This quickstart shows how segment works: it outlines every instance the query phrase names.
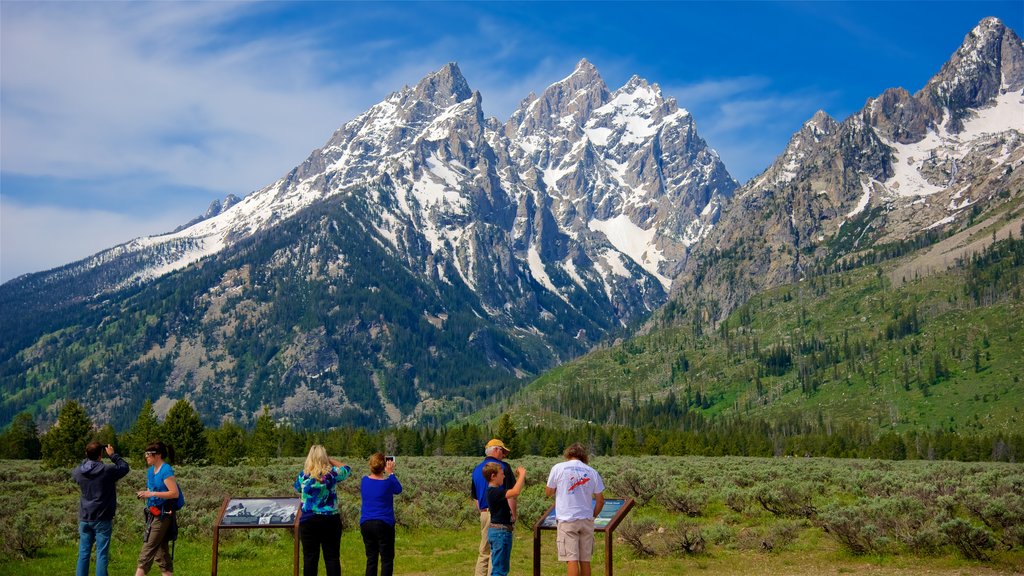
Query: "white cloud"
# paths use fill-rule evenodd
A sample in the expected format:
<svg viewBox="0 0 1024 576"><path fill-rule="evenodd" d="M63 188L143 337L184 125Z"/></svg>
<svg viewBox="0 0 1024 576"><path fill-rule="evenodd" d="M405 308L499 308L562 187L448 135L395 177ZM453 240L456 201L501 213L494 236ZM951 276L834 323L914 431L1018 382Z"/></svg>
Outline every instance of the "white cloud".
<svg viewBox="0 0 1024 576"><path fill-rule="evenodd" d="M752 76L712 79L697 83L678 86L663 86L663 92L676 98L681 107L687 108L701 106L726 100L747 93L764 89L770 84L770 80L763 77Z"/></svg>
<svg viewBox="0 0 1024 576"><path fill-rule="evenodd" d="M276 180L328 138L333 127L365 108L375 97L339 84L325 84L316 76L314 62L323 57L303 39L267 38L241 43L222 42L218 49L217 27L240 14L239 6L213 3L121 5L61 4L45 11L34 5L5 5L3 24L3 171L32 176L95 178L127 172L151 174L164 184L212 188L227 193L243 194Z"/></svg>
<svg viewBox="0 0 1024 576"><path fill-rule="evenodd" d="M195 216L190 209L174 212L162 212L143 218L102 210L79 210L48 206L26 206L0 196L0 284L23 274L53 268L88 257L98 252L141 236L151 235L170 231Z"/></svg>
<svg viewBox="0 0 1024 576"><path fill-rule="evenodd" d="M772 89L770 79L758 76L745 76L732 78L717 78L697 83L663 88L665 95L676 97L680 106L689 110L695 118L698 132L719 154L731 175L742 183L766 169L784 149L791 136L819 109L833 99L833 95L806 90L787 92Z"/></svg>

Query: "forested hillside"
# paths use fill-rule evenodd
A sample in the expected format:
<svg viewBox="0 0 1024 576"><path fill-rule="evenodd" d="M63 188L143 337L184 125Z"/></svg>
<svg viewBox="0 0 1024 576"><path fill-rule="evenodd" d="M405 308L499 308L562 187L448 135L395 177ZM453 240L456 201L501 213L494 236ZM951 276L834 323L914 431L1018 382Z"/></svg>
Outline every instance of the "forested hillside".
<svg viewBox="0 0 1024 576"><path fill-rule="evenodd" d="M507 410L517 419L544 424L596 423L701 430L738 422L763 422L780 433L835 432L854 426L876 435L884 431L945 431L964 435L1018 433L1024 428L1024 351L1024 302L1021 277L1024 260L1024 243L1019 232L975 254L959 258L948 272L895 283L889 276L904 260L885 258L905 252L897 247L884 247L864 259L878 262L847 271L838 270L757 295L713 331L706 332L698 314L672 302L661 311L649 333L617 343L545 374L522 391L481 414L485 418Z"/></svg>

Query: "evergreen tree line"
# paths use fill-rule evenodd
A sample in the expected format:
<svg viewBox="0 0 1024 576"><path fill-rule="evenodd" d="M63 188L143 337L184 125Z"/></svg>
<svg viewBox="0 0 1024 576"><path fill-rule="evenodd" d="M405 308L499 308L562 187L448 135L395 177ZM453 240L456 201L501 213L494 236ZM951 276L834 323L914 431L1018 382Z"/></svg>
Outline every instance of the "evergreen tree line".
<svg viewBox="0 0 1024 576"><path fill-rule="evenodd" d="M119 433L109 424L97 428L81 405L71 400L64 405L54 426L41 435L30 413L20 413L0 436L0 459L41 459L53 467L70 466L84 459L84 445L93 440L114 445L120 454L139 461L147 444L158 439L174 447L174 463L230 466L240 462L267 463L271 458L304 456L312 443L324 444L330 453L363 457L377 451L407 456L480 456L488 439L498 436L512 449L513 457L527 455L558 456L571 442L582 441L597 456L683 455L776 457L780 456L1021 462L1024 458L1024 434L1005 433L964 435L942 430L876 434L870 426L853 423L834 425L795 418L776 423L748 420L706 422L700 419L683 420L669 427L582 424L567 428L536 425L517 427L509 414L504 414L495 427L469 423L448 427L396 428L376 431L347 427L324 430L303 430L275 422L266 408L250 430L229 421L215 428L205 426L188 400L179 400L160 422L148 400L130 429Z"/></svg>

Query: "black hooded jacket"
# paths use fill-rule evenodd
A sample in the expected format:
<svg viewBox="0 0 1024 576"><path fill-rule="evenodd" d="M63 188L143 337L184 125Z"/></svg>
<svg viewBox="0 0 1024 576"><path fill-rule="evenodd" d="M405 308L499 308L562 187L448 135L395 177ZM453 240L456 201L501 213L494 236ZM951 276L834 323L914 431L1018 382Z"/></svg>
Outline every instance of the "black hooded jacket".
<svg viewBox="0 0 1024 576"><path fill-rule="evenodd" d="M128 474L130 465L118 455L111 455L112 465L106 465L101 462L87 459L72 471L72 476L79 485L81 489L79 520L84 522L103 521L113 520L116 510L116 482Z"/></svg>

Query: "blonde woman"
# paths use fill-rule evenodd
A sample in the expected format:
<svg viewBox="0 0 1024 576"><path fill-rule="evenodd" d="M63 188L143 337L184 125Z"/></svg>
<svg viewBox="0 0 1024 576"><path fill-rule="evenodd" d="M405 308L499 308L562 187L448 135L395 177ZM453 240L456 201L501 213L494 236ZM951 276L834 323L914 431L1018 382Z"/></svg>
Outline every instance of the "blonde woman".
<svg viewBox="0 0 1024 576"><path fill-rule="evenodd" d="M317 576L321 548L324 558L326 576L340 576L340 542L342 527L337 502L336 484L351 476L351 468L340 461L330 458L322 445L317 444L310 447L303 471L299 474L294 484L294 489L301 494L301 512L299 532L303 550L303 576Z"/></svg>

